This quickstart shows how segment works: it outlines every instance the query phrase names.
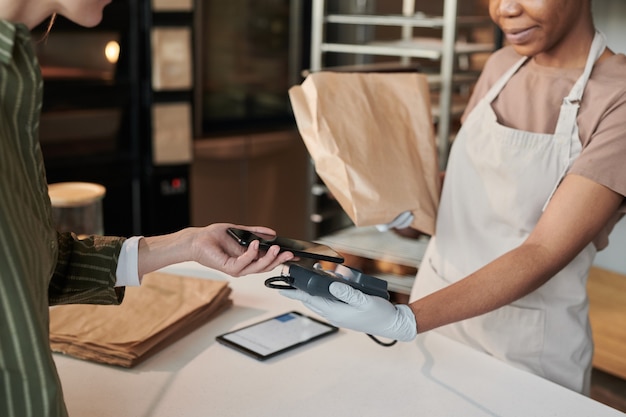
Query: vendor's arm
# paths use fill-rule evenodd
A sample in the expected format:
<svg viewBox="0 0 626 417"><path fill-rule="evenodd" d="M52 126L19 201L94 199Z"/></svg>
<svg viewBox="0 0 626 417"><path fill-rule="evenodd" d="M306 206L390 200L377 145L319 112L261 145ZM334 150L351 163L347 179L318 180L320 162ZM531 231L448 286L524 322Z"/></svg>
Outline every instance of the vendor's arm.
<svg viewBox="0 0 626 417"><path fill-rule="evenodd" d="M480 315L508 304L528 294L542 285L572 260L585 246L589 244L615 213L624 199L622 195L584 177L576 175L568 175L562 182L532 233L523 244L458 282L413 302L409 306L401 305L394 306L382 298L367 295L345 284L332 283L329 291L341 301L312 296L300 290L287 290L280 292L285 296L302 301L309 308L335 325L375 335L406 341L411 340L417 332L424 332L448 324Z"/></svg>
<svg viewBox="0 0 626 417"><path fill-rule="evenodd" d="M485 313L510 303L528 294L542 285L572 260L583 248L589 244L615 213L623 200L623 196L597 183L578 175L568 175L563 180L532 233L522 245L495 260L466 278L435 293L413 302L410 306L415 315L420 332Z"/></svg>

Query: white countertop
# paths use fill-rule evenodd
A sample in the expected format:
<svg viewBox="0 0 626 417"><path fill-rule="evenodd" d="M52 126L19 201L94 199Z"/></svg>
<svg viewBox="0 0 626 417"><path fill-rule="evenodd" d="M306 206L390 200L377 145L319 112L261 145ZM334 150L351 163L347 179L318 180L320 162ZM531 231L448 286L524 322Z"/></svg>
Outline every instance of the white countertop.
<svg viewBox="0 0 626 417"><path fill-rule="evenodd" d="M379 261L415 268L419 268L429 242L429 237L424 235L418 239L405 238L392 231L379 232L374 226L362 227L351 226L322 237L316 241L323 243L342 253ZM388 282L389 290L402 294L409 295L414 282L415 275L400 275L389 273L374 273L373 275Z"/></svg>
<svg viewBox="0 0 626 417"><path fill-rule="evenodd" d="M311 314L298 302L292 301L265 287L262 282L270 274L234 279L191 263L186 263L164 269L168 272L218 279L230 279L234 305L220 316L132 369L117 368L79 360L58 354L54 354L71 417L130 416L134 417L279 416L433 416L546 416L581 417L624 416L620 412L540 378L512 367L433 332L419 336L415 343L399 343L389 348L377 345L365 335L345 330L262 363L215 342L217 335L290 310Z"/></svg>
<svg viewBox="0 0 626 417"><path fill-rule="evenodd" d="M335 250L366 258L385 261L405 266L418 268L421 262L430 239L426 236L419 239L411 239L402 237L392 231L380 232L373 226L367 227L349 227L322 237L318 241L330 246Z"/></svg>

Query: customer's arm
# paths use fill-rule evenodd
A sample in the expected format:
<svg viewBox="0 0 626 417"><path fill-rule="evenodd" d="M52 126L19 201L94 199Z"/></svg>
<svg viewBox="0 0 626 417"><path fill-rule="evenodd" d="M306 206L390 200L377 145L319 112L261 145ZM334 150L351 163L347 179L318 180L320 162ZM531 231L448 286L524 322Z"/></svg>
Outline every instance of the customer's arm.
<svg viewBox="0 0 626 417"><path fill-rule="evenodd" d="M124 287L116 287L116 273L120 251L126 238L117 237L95 236L79 239L75 234L65 233L57 233L58 254L55 269L48 285L48 297L50 305L63 304L118 304L122 301L124 293Z"/></svg>
<svg viewBox="0 0 626 417"><path fill-rule="evenodd" d="M273 246L266 252L258 250L258 241L254 241L246 248L241 246L227 234L227 228L235 225L223 223L219 223L200 228L192 227L167 235L143 238L139 243L138 254L138 272L140 276L168 265L185 261L195 261L205 266L218 270L235 277L272 270L277 266L293 258L293 254L289 252L279 253L279 246ZM274 235L274 230L264 227L254 227L236 226L253 232Z"/></svg>
<svg viewBox="0 0 626 417"><path fill-rule="evenodd" d="M223 223L219 223L203 227L189 227L174 233L159 236L126 238L103 236L90 236L80 240L75 234L66 233L58 234L59 251L55 270L49 285L49 301L51 305L80 303L99 304L120 304L123 298L125 285L139 285L143 275L169 265L186 261L194 261L232 276L239 276L268 271L294 257L290 252L279 253L279 248L275 245L266 252L258 250L258 242L252 242L247 249L241 246L227 234L226 229L236 225ZM267 234L275 234L274 230L264 227L254 227L238 226L255 232Z"/></svg>

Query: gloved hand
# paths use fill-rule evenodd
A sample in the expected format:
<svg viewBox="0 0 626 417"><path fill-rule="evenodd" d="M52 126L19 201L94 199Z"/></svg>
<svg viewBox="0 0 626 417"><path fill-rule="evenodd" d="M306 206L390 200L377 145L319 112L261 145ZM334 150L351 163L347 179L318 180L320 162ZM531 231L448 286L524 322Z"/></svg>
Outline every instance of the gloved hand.
<svg viewBox="0 0 626 417"><path fill-rule="evenodd" d="M380 224L376 225L377 231L384 232L393 229L402 229L410 226L414 218L413 214L409 211L405 211L397 216L395 219L388 223L384 224Z"/></svg>
<svg viewBox="0 0 626 417"><path fill-rule="evenodd" d="M368 295L346 284L339 282L333 282L329 287L330 293L342 301L316 296L312 296L302 290L280 290L281 294L289 298L301 301L309 309L323 317L335 326L346 328L374 335L401 341L410 341L414 339L417 333L417 327L415 317L409 306L405 305L395 305L380 297Z"/></svg>

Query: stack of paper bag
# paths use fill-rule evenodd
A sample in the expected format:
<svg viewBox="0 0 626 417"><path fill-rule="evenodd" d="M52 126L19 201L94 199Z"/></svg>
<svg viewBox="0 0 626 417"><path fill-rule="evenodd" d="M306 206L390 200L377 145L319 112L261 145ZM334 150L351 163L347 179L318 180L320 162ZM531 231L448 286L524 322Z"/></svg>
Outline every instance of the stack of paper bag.
<svg viewBox="0 0 626 417"><path fill-rule="evenodd" d="M368 226L389 223L406 210L414 215L411 226L427 234L434 233L440 186L436 141L430 107L429 87L425 75L417 73L352 73L319 72L308 75L303 84L290 88L289 95L299 131L314 163L317 173L350 218L358 226Z"/></svg>
<svg viewBox="0 0 626 417"><path fill-rule="evenodd" d="M52 350L79 358L97 362L125 367L132 367L156 352L178 340L215 316L232 304L229 295L231 290L226 281L208 280L156 272L145 276L140 287L127 287L123 303L119 306L101 305L67 305L50 308L50 337Z"/></svg>

